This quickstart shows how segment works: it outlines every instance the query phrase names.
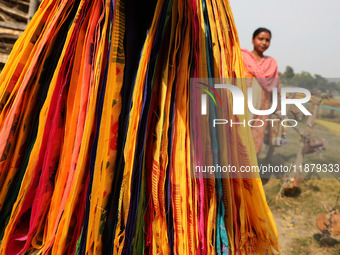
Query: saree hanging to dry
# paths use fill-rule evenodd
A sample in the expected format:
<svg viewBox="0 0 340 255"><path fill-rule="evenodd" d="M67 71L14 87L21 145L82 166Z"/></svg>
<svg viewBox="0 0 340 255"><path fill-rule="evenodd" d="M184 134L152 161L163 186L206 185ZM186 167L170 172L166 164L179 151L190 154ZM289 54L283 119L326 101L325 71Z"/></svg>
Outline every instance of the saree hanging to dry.
<svg viewBox="0 0 340 255"><path fill-rule="evenodd" d="M212 178L191 175L192 166L204 162L230 164L237 166L258 164L250 128L233 127L213 129L190 111L190 103L198 101L200 94L190 92L190 78L234 78L243 77L244 68L240 46L230 6L228 0L163 0L141 3L130 0L44 0L32 20L16 43L0 77L0 254L7 254L154 254L273 254L279 254L277 229L266 201L261 181L256 174L248 178L222 178L217 174ZM232 104L228 95L224 94L219 99L224 102L224 109L213 110L214 102L210 99L208 107L215 117L225 114L235 121L246 120L248 116L232 116ZM192 137L203 137L203 144L196 150L193 158ZM240 81L236 86L245 91L246 85ZM213 92L207 84L204 91Z"/></svg>

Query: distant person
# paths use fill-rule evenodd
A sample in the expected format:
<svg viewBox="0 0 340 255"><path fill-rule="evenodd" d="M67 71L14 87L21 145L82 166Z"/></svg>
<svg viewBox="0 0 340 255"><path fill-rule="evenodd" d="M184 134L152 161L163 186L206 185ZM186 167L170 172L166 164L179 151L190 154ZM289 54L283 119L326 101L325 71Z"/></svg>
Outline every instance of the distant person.
<svg viewBox="0 0 340 255"><path fill-rule="evenodd" d="M245 67L245 75L247 87L252 87L252 95L254 108L258 110L266 110L271 107L272 95L272 89L277 86L279 91L279 76L277 64L275 59L263 54L270 46L272 36L271 31L265 28L259 28L254 31L252 39L252 43L254 47L252 51L246 49L242 49L243 60ZM256 153L259 154L264 140L265 131L266 129L268 116L258 116L254 115L249 118L263 120L264 124L262 127L252 127L252 132L255 145ZM259 126L262 124L260 123L252 123L253 126L257 125Z"/></svg>

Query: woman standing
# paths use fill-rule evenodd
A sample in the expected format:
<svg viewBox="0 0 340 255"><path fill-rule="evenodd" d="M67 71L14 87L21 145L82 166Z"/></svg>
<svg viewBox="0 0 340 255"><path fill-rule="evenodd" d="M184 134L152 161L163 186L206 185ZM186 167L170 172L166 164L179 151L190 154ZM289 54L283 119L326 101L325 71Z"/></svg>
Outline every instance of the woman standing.
<svg viewBox="0 0 340 255"><path fill-rule="evenodd" d="M275 86L279 89L279 77L277 64L274 58L262 54L269 48L271 40L271 31L265 28L259 28L253 32L252 43L255 46L251 52L246 49L242 49L243 60L245 67L245 76L247 83L247 87L252 87L253 107L258 110L266 110L271 107L272 95L272 91ZM268 118L267 116L254 115L249 118L254 119L263 120L264 125L260 127L256 127L252 128L252 132L254 140L256 152L259 154L264 138L267 122L264 120Z"/></svg>

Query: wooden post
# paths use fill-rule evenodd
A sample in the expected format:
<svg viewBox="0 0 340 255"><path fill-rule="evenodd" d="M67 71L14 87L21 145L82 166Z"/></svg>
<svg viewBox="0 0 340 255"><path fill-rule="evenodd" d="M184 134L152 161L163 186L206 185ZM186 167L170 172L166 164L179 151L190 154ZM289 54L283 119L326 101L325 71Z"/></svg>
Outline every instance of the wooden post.
<svg viewBox="0 0 340 255"><path fill-rule="evenodd" d="M29 23L32 18L37 10L39 6L39 0L30 0L29 9L27 23Z"/></svg>
<svg viewBox="0 0 340 255"><path fill-rule="evenodd" d="M285 181L282 185L280 190L276 198L280 200L282 192L285 186L285 185L290 185L292 176L294 175L294 181L293 186L290 191L289 191L291 195L298 195L301 191L299 187L299 183L301 182L300 176L299 175L300 167L303 167L304 157L305 152L304 149L309 138L311 138L312 132L312 130L315 124L316 119L320 109L323 102L323 97L321 96L314 96L312 103L311 112L312 110L312 115L308 118L307 122L307 126L303 134L296 127L295 130L299 133L300 137L300 138L295 164L296 169L296 173L292 172L290 174L285 180Z"/></svg>
<svg viewBox="0 0 340 255"><path fill-rule="evenodd" d="M312 132L312 129L318 116L320 107L321 103L322 105L322 101L323 101L321 96L314 96L314 98L312 104L312 116L309 117L307 123L308 127L307 132L310 133Z"/></svg>
<svg viewBox="0 0 340 255"><path fill-rule="evenodd" d="M312 102L312 115L308 118L307 123L307 127L304 133L303 134L300 142L299 145L297 156L295 164L296 166L297 167L303 164L304 158L303 147L304 149L305 144L310 137L312 133L312 129L315 124L315 122L319 109L319 107L321 103L322 102L320 97L316 96L315 96Z"/></svg>
<svg viewBox="0 0 340 255"><path fill-rule="evenodd" d="M274 148L274 146L270 144L269 147L269 149L266 156L265 160L267 161L271 160L274 153L275 146Z"/></svg>
<svg viewBox="0 0 340 255"><path fill-rule="evenodd" d="M300 139L302 140L300 140L298 149L297 156L295 163L295 165L297 169L298 170L300 166L302 166L304 160L304 156L303 151L305 144L305 142L303 138Z"/></svg>

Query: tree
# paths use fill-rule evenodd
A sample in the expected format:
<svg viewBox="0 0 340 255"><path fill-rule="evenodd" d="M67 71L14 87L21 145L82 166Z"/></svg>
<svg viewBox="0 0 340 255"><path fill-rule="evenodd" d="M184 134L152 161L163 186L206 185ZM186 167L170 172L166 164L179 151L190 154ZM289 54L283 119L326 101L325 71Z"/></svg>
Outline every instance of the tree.
<svg viewBox="0 0 340 255"><path fill-rule="evenodd" d="M285 84L290 84L291 80L292 79L296 76L295 75L293 68L289 66L287 66L284 73L282 74L280 74L281 81Z"/></svg>
<svg viewBox="0 0 340 255"><path fill-rule="evenodd" d="M294 77L295 75L293 68L289 66L287 66L285 71L284 74L285 78L290 79Z"/></svg>

